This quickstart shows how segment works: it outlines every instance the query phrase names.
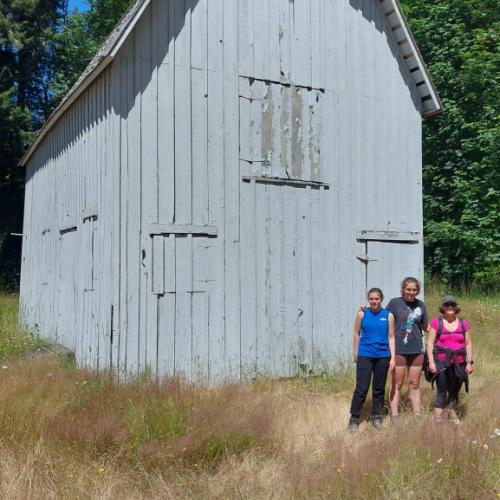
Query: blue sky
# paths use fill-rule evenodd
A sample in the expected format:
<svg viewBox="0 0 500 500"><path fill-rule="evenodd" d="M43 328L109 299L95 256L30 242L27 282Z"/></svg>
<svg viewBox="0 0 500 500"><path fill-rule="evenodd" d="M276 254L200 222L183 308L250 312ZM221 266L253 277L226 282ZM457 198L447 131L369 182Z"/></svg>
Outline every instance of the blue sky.
<svg viewBox="0 0 500 500"><path fill-rule="evenodd" d="M87 0L69 0L69 12L70 12L76 7L81 11L89 10L88 9L88 5L86 1Z"/></svg>

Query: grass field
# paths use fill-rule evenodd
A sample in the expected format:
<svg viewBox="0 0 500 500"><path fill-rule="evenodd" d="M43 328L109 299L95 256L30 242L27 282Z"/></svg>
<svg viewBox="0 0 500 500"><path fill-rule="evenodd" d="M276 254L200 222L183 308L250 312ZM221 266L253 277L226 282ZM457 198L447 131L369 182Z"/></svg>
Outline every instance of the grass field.
<svg viewBox="0 0 500 500"><path fill-rule="evenodd" d="M0 484L0 498L135 498L288 499L292 498L331 499L416 498L494 499L500 496L500 345L498 338L500 307L498 297L461 297L462 315L471 321L476 355L470 393L462 396L463 423L436 427L431 417L432 391L424 382L424 399L428 414L418 420L407 412L399 426L377 431L365 422L355 436L345 432L354 380L352 370L327 376L281 381L263 380L214 388L189 385L175 379L153 384L142 378L125 385L118 384L110 374L97 375L50 360L23 360L19 355L42 341L17 329L17 296L0 296ZM437 312L438 289L427 294L426 301L431 312Z"/></svg>

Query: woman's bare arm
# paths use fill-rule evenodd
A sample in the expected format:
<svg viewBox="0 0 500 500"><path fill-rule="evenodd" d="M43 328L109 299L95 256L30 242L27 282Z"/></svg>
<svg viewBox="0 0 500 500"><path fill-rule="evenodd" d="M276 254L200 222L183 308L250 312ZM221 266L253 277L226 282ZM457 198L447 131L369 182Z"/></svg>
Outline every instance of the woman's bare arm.
<svg viewBox="0 0 500 500"><path fill-rule="evenodd" d="M356 364L357 360L357 356L360 336L361 326L361 320L364 314L364 312L359 310L356 314L354 323L353 340L353 360Z"/></svg>

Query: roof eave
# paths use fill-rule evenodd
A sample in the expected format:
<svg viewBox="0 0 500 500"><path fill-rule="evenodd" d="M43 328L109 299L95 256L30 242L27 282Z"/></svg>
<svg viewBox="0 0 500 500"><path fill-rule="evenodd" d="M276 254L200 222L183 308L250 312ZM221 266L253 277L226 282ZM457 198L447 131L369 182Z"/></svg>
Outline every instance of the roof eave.
<svg viewBox="0 0 500 500"><path fill-rule="evenodd" d="M422 99L422 107L421 112L422 116L427 117L434 116L441 113L444 109L428 69L422 56L410 27L403 13L398 0L378 0L392 30L397 40L408 68L412 74Z"/></svg>

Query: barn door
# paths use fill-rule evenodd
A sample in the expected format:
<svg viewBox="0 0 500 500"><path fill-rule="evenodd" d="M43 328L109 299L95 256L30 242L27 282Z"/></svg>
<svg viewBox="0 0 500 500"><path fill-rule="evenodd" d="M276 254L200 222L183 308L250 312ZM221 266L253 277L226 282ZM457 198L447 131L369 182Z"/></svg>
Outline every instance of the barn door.
<svg viewBox="0 0 500 500"><path fill-rule="evenodd" d="M400 296L400 283L406 276L412 276L420 279L423 273L422 248L418 233L379 231L359 231L357 240L365 243L365 254L357 257L365 266L365 287L366 291L373 287L381 288L386 299L385 304L390 298Z"/></svg>
<svg viewBox="0 0 500 500"><path fill-rule="evenodd" d="M152 249L153 261L151 291L157 302L157 369L159 373L184 375L191 379L207 379L210 375L210 300L214 296L215 278L214 267L217 236L211 230L191 228L182 230L173 226L165 229L163 234L152 234Z"/></svg>
<svg viewBox="0 0 500 500"><path fill-rule="evenodd" d="M77 268L76 264L78 251L78 240L77 227L75 226L60 231L59 263L58 278L58 309L57 332L57 341L61 344L71 349L75 348L74 333L76 330L76 314L77 296L76 291L77 275Z"/></svg>

